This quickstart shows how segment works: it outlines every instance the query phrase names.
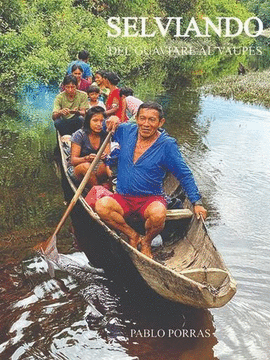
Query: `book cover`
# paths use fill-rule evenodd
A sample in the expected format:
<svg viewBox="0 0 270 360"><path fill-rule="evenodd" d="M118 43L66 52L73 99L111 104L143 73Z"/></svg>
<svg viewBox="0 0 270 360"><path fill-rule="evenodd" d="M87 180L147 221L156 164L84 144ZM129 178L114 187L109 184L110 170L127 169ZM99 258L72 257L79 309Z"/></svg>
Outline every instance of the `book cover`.
<svg viewBox="0 0 270 360"><path fill-rule="evenodd" d="M1 184L0 216L1 246L0 325L1 331L0 354L3 359L155 359L238 359L267 359L269 355L269 298L268 232L267 210L269 201L269 80L268 2L236 1L168 1L60 0L3 0L0 7L1 51L1 120L0 124ZM100 69L116 72L121 79L119 87L130 87L141 101L155 100L163 106L166 120L164 127L177 140L182 153L198 184L208 215L206 225L210 236L238 284L237 294L222 308L205 310L154 300L149 301L141 288L136 294L114 282L101 273L89 272L86 255L74 249L73 225L69 219L57 237L59 251L82 266L72 270L67 266L50 279L45 261L32 251L33 246L49 238L67 207L61 186L61 174L57 165L56 135L51 117L54 100L69 64L83 48L90 52L89 63L94 73Z"/></svg>

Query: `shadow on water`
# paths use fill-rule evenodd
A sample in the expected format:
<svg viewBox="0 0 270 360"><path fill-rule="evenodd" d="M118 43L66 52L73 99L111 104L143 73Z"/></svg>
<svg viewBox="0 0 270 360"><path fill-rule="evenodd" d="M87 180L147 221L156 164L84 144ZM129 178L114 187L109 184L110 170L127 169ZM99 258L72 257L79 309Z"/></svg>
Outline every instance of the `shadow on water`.
<svg viewBox="0 0 270 360"><path fill-rule="evenodd" d="M16 268L4 268L1 280L1 340L0 351L2 358L9 359L13 353L13 359L25 358L68 359L81 358L93 359L97 356L101 359L125 359L129 358L146 359L216 359L213 354L213 347L217 341L214 334L215 330L213 325L211 312L204 310L198 310L176 305L152 298L150 303L141 292L130 292L120 287L103 275L88 273L82 271L68 272L56 271L56 279L50 279L46 271L46 264L39 256L24 261ZM75 253L70 257L83 263L88 261L82 253ZM97 316L97 311L103 316Z"/></svg>

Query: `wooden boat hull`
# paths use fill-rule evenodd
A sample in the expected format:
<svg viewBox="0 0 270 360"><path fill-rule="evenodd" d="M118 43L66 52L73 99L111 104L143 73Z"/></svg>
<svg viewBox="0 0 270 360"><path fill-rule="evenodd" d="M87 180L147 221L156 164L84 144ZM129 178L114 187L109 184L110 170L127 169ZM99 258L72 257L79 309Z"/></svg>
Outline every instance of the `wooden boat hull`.
<svg viewBox="0 0 270 360"><path fill-rule="evenodd" d="M232 298L236 291L236 284L210 238L202 220L198 220L193 216L187 227L185 236L179 235L178 228L172 240L168 242L160 253L164 258L161 262L151 259L129 245L127 241L104 223L86 202L82 195L73 212L72 219L80 245L93 265L104 267L105 271L115 272L121 281L130 277L133 281L127 280L134 287L140 289L143 283L167 300L199 308L211 308L223 306ZM68 175L66 163L67 156L64 151L60 137L58 137L61 159L63 186L67 200L73 196L76 187ZM169 176L164 186L166 193L170 195L179 193L179 184L175 178ZM187 198L184 203L186 208L192 208ZM177 220L175 225L181 227L182 220ZM165 237L168 231L169 225L165 227Z"/></svg>

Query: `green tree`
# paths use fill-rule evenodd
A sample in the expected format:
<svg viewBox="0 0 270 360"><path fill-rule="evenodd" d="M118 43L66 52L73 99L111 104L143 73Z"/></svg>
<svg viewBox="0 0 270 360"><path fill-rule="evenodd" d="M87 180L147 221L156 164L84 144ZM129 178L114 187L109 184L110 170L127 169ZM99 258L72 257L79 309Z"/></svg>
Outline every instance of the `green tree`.
<svg viewBox="0 0 270 360"><path fill-rule="evenodd" d="M20 24L19 28L3 11L3 19L11 24L2 35L0 39L0 55L2 60L0 78L0 83L17 83L21 84L37 82L51 83L61 81L65 73L67 65L70 61L76 58L79 50L88 49L90 53L90 62L94 69L101 68L111 69L119 72L123 75L127 74L133 69L143 65L149 56L132 55L108 56L108 46L118 46L123 47L131 45L132 47L143 46L148 46L147 40L140 38L136 39L118 38L108 38L106 17L93 15L93 12L79 4L74 4L73 0L27 0L23 1L17 0L20 5ZM144 8L142 2L138 1L131 5L123 5L122 12L133 8L147 12L152 2L146 2ZM156 38L152 40L152 44L158 44L164 39ZM156 2L152 1L155 6L153 10L158 8ZM110 6L114 6L112 1ZM89 1L90 5L94 3Z"/></svg>

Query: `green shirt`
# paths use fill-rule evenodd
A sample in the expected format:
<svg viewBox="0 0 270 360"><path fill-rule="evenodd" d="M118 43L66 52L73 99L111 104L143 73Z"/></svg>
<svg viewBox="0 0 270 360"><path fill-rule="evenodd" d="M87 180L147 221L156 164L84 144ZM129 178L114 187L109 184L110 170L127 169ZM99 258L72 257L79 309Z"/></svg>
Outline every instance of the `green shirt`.
<svg viewBox="0 0 270 360"><path fill-rule="evenodd" d="M66 92L64 91L57 95L55 99L54 104L53 112L57 112L61 110L62 109L67 108L71 110L77 108L77 110L87 110L89 107L88 101L88 97L86 93L82 91L78 90L76 90L76 92L75 97L71 101L68 97ZM70 114L66 116L62 116L67 119L71 118L75 114Z"/></svg>

